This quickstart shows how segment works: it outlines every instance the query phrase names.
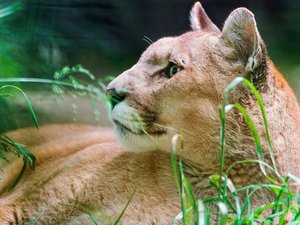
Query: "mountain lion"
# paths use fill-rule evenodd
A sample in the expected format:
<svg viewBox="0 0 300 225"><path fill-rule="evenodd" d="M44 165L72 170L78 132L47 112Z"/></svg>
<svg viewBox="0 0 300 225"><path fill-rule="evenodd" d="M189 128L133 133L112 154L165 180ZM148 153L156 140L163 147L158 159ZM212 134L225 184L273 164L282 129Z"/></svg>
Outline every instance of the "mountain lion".
<svg viewBox="0 0 300 225"><path fill-rule="evenodd" d="M116 219L121 213L131 196L133 196L119 224L133 225L168 224L181 212L180 198L171 167L172 136L182 133L184 148L176 153L181 157L185 175L188 179L197 198L203 198L216 195L216 191L209 183L209 176L219 173L220 146L219 144L221 123L219 117L219 110L223 100L224 89L236 76L243 76L250 80L261 94L265 105L274 152L275 161L280 173L300 176L300 110L294 93L268 57L265 46L259 34L253 14L245 8L238 8L229 15L221 32L212 22L198 1L192 8L190 18L192 30L180 36L163 38L150 45L134 66L120 75L107 86L107 96L111 103L111 112L116 138L110 128L100 128L83 125L47 125L39 129L29 128L17 130L6 134L11 139L26 146L37 158L37 165L34 171L26 171L25 175L15 189L11 193L6 190L17 176L22 166L22 159L16 159L11 163L1 162L0 198L0 224L94 224L89 215L93 214L95 220L105 224L108 217ZM227 112L225 170L237 160L256 159L257 155L251 132L241 114L234 110ZM258 130L261 139L266 163L271 163L260 110L254 95L245 86L241 85L229 97L229 103L239 102L244 105ZM254 164L241 164L234 168L230 177L237 188L249 184L266 182L258 166ZM253 196L253 202L263 203L272 198L267 191Z"/></svg>

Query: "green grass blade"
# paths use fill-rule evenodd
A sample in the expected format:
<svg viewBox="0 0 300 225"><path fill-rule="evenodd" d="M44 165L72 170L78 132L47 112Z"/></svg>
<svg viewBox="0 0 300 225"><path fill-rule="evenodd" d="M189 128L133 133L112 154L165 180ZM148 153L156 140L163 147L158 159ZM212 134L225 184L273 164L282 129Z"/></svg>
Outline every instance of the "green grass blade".
<svg viewBox="0 0 300 225"><path fill-rule="evenodd" d="M175 177L175 181L177 185L178 188L179 186L179 176L177 160L177 144L180 137L181 136L177 134L173 136L172 141L171 159L171 160L173 175Z"/></svg>
<svg viewBox="0 0 300 225"><path fill-rule="evenodd" d="M36 162L36 159L34 155L22 145L14 142L6 136L2 136L4 137L0 137L0 141L2 141L2 143L12 147L16 150L15 154L23 157L23 165L21 170L15 181L13 183L8 189L9 192L13 190L23 176L28 164L31 169L34 170Z"/></svg>
<svg viewBox="0 0 300 225"><path fill-rule="evenodd" d="M290 223L288 224L290 225L300 225L300 221L294 221Z"/></svg>
<svg viewBox="0 0 300 225"><path fill-rule="evenodd" d="M263 205L257 208L254 212L254 216L255 218L259 218L264 211L268 210L273 208L274 204L277 204L274 202L266 205Z"/></svg>
<svg viewBox="0 0 300 225"><path fill-rule="evenodd" d="M0 158L7 162L8 163L12 162L8 159L8 158L6 154L3 149L4 146L1 146L2 143L0 143ZM0 169L1 171L1 167Z"/></svg>
<svg viewBox="0 0 300 225"><path fill-rule="evenodd" d="M254 139L256 147L256 149L258 156L259 161L264 161L263 151L262 150L260 138L257 130L254 124L246 110L241 104L237 103L236 102L233 106L239 111L241 112L248 126L252 133L252 135ZM261 169L264 174L265 176L266 174L266 173L264 164L260 164L262 163L259 164Z"/></svg>
<svg viewBox="0 0 300 225"><path fill-rule="evenodd" d="M206 214L205 216L206 211L205 207L203 203L203 201L199 200L197 202L197 207L198 205L197 209L198 209L197 213L198 217L197 216L196 223L194 224L199 225L205 225L206 223Z"/></svg>
<svg viewBox="0 0 300 225"><path fill-rule="evenodd" d="M273 166L273 168L277 171L276 163L275 161L272 144L271 142L271 138L269 132L268 125L268 121L266 115L265 108L262 99L261 95L259 93L253 84L248 80L244 78L243 81L250 89L255 96L259 105L263 119L267 140L269 151Z"/></svg>
<svg viewBox="0 0 300 225"><path fill-rule="evenodd" d="M250 201L251 195L248 193L247 192L246 198L243 205L242 206L241 211L241 215L242 215L246 212L247 208L249 212L251 207L250 206Z"/></svg>
<svg viewBox="0 0 300 225"><path fill-rule="evenodd" d="M226 107L228 99L228 96L233 89L239 84L242 82L243 78L239 77L238 77L232 81L226 88L224 92L223 99L223 103L221 108L219 112L219 116L221 121L220 140L220 172L219 170L220 182L219 182L221 185L221 179L223 175L223 171L225 159L225 147L226 143L225 140L226 120ZM222 197L222 201L225 201L226 191L226 187ZM219 190L219 196L221 200L221 194Z"/></svg>
<svg viewBox="0 0 300 225"><path fill-rule="evenodd" d="M28 97L25 92L21 89L15 86L11 85L5 85L1 87L0 88L0 93L6 89L12 89L16 90L21 93L24 97L25 99L30 112L35 125L38 129L39 125L38 124L37 118L34 111L31 103Z"/></svg>
<svg viewBox="0 0 300 225"><path fill-rule="evenodd" d="M134 191L131 195L124 208L118 217L113 224L113 225L117 225L120 221L124 214L128 206L132 200L136 192L136 190L134 190Z"/></svg>
<svg viewBox="0 0 300 225"><path fill-rule="evenodd" d="M186 192L185 191L184 183L187 183L183 180L185 180L183 172L183 169L181 159L177 164L177 144L180 140L180 150L182 150L183 146L183 139L181 135L177 134L173 136L172 141L172 149L171 160L173 173L176 180L177 186L178 186L181 200L182 217L183 223L183 224L187 224L187 220L188 220L187 216L188 202L188 196Z"/></svg>
<svg viewBox="0 0 300 225"><path fill-rule="evenodd" d="M228 216L228 212L226 204L222 203L224 202L220 202L219 201L218 206L220 213L220 225L225 225L227 224Z"/></svg>
<svg viewBox="0 0 300 225"><path fill-rule="evenodd" d="M231 82L230 83L225 89L224 93L227 94L228 94L234 89L243 81L244 81L245 78L238 76ZM228 103L226 102L225 102L226 104L225 105Z"/></svg>
<svg viewBox="0 0 300 225"><path fill-rule="evenodd" d="M281 214L280 219L278 225L282 225L286 224L286 217L289 211L289 208L287 208L287 209L283 211L282 216Z"/></svg>
<svg viewBox="0 0 300 225"><path fill-rule="evenodd" d="M297 185L300 186L300 178L299 178L294 175L290 173L288 173L287 176L296 182Z"/></svg>
<svg viewBox="0 0 300 225"><path fill-rule="evenodd" d="M10 15L21 9L22 9L23 3L22 5L22 0L15 0L14 2L5 7L1 8L0 9L0 18L2 18Z"/></svg>
<svg viewBox="0 0 300 225"><path fill-rule="evenodd" d="M223 187L220 183L219 184L220 180L219 175L213 175L209 177L209 183L217 189L219 193L219 195L217 199L215 198L207 198L210 200L214 200L212 201L218 203L220 200L220 194L222 197L222 202L227 204L234 213L238 213L237 212L235 208L234 205L228 197L223 188L226 188L227 190L227 185L226 181ZM202 200L206 203L208 203L207 199ZM224 177L221 180L221 182L225 180Z"/></svg>
<svg viewBox="0 0 300 225"><path fill-rule="evenodd" d="M14 182L9 186L8 191L9 192L11 192L16 186L19 182L23 176L27 167L27 158L24 157L23 160L23 165L21 170Z"/></svg>
<svg viewBox="0 0 300 225"><path fill-rule="evenodd" d="M219 199L219 197L217 196L213 196L215 197L209 197L202 200L204 204L217 203L218 203Z"/></svg>
<svg viewBox="0 0 300 225"><path fill-rule="evenodd" d="M241 210L240 201L238 195L238 194L234 185L231 180L232 179L230 179L226 177L225 180L225 181L227 184L227 186L230 191L233 195L234 200L235 200L237 219L240 220L242 216L241 214Z"/></svg>
<svg viewBox="0 0 300 225"><path fill-rule="evenodd" d="M48 84L62 86L74 88L81 91L85 91L91 94L93 94L97 96L100 94L104 94L103 91L100 91L99 88L95 87L91 85L85 85L81 84L74 87L74 85L73 83L68 81L57 80L38 78L0 78L0 83L31 83Z"/></svg>
<svg viewBox="0 0 300 225"><path fill-rule="evenodd" d="M103 224L98 221L100 218L100 220L105 222L105 224L109 224L112 225L113 223L113 221L110 216L103 212L98 208L88 204L79 202L78 202L76 198L75 203L76 204L70 204L70 207L73 208L75 207L77 209L81 212L87 214L92 221L94 225L99 225ZM97 215L97 220L96 218Z"/></svg>
<svg viewBox="0 0 300 225"><path fill-rule="evenodd" d="M188 211L186 210L188 209L187 204L188 198L187 200L187 195L186 195L183 183L184 173L183 175L182 163L183 162L179 161L179 184L180 192L181 202L182 214L183 224L186 225L188 224L188 220L187 215Z"/></svg>
<svg viewBox="0 0 300 225"><path fill-rule="evenodd" d="M191 186L188 181L185 177L183 177L182 182L186 195L186 200L187 200L186 204L186 208L191 208L194 210L192 211L187 216L189 221L198 221L198 206L196 201L195 200L193 192Z"/></svg>
<svg viewBox="0 0 300 225"><path fill-rule="evenodd" d="M268 123L264 106L261 95L259 93L256 89L254 85L248 80L242 77L236 77L226 88L224 92L223 106L222 106L220 114L221 122L222 126L221 127L221 157L224 158L225 134L225 110L227 103L229 93L235 88L242 82L250 89L255 96L259 105L262 114L267 140L269 151L273 166L274 169L277 173L277 169L274 157L272 145L270 135L268 129ZM257 150L260 151L259 147ZM256 146L258 147L257 144L256 142ZM259 155L261 155L260 152ZM222 164L221 167L223 167Z"/></svg>
<svg viewBox="0 0 300 225"><path fill-rule="evenodd" d="M94 217L92 213L88 212L87 213L94 224L95 225L100 225L102 224L98 222Z"/></svg>
<svg viewBox="0 0 300 225"><path fill-rule="evenodd" d="M298 212L295 214L295 216L294 216L293 221L300 221L300 209L299 209L299 206L298 206ZM299 194L300 195L300 193ZM298 205L299 205L299 204Z"/></svg>
<svg viewBox="0 0 300 225"><path fill-rule="evenodd" d="M275 203L276 201L276 203L273 208L272 210L272 214L275 214L277 210L277 208L280 203L282 204L282 197L283 193L286 188L286 187L287 186L283 185L279 192L279 195L278 193ZM286 177L285 182L286 183L288 182L289 178L290 177Z"/></svg>
<svg viewBox="0 0 300 225"><path fill-rule="evenodd" d="M210 223L210 217L211 219L210 215L211 213L208 207L207 206L205 212L206 218L205 225L209 225Z"/></svg>

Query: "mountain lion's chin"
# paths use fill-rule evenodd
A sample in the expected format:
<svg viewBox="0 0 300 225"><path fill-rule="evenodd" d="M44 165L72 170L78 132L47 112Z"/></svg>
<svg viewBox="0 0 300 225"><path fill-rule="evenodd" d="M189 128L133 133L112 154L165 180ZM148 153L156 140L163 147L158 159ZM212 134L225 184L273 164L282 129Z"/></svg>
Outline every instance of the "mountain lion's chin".
<svg viewBox="0 0 300 225"><path fill-rule="evenodd" d="M167 133L153 134L153 135L145 133L137 133L133 132L129 129L121 124L117 122L114 125L114 127L118 142L126 149L129 151L137 151L141 152L146 151L157 150L170 151L171 147L171 142L172 134Z"/></svg>

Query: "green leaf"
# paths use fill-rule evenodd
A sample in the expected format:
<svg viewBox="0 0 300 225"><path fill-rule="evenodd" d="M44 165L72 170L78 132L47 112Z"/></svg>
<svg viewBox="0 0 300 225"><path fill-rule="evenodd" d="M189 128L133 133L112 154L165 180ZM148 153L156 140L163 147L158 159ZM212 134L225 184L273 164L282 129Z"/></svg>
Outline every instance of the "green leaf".
<svg viewBox="0 0 300 225"><path fill-rule="evenodd" d="M254 139L256 147L256 149L258 156L259 161L264 161L263 151L262 150L260 138L258 132L245 108L240 104L239 103L235 103L234 106L234 108L238 109L242 114L245 119L246 122L252 133L252 135ZM260 163L260 167L265 176L266 174L265 167L264 165Z"/></svg>
<svg viewBox="0 0 300 225"><path fill-rule="evenodd" d="M23 176L28 164L31 169L34 170L36 162L36 159L34 155L22 145L15 142L6 136L1 136L0 139L1 142L5 144L12 147L16 150L17 154L18 155L23 157L23 165L21 170L15 181L13 183L9 188L8 191L12 191L19 182L20 180Z"/></svg>
<svg viewBox="0 0 300 225"><path fill-rule="evenodd" d="M241 83L244 79L245 78L241 77L237 76L226 88L224 92L227 93L229 93Z"/></svg>
<svg viewBox="0 0 300 225"><path fill-rule="evenodd" d="M265 108L262 99L261 95L259 93L253 84L248 80L244 78L243 80L244 84L246 84L250 89L255 96L259 105L263 119L265 129L268 145L270 156L272 161L273 167L277 173L277 169L274 156L272 144L271 139L269 132L268 125L268 121L266 115Z"/></svg>
<svg viewBox="0 0 300 225"><path fill-rule="evenodd" d="M10 161L7 157L6 153L4 152L2 148L4 146L1 146L0 149L0 158L7 162L8 164Z"/></svg>
<svg viewBox="0 0 300 225"><path fill-rule="evenodd" d="M197 208L198 210L196 214L197 215L196 220L197 223L195 224L200 225L205 225L206 223L206 217L205 215L206 211L205 207L203 203L203 201L199 200L197 200Z"/></svg>
<svg viewBox="0 0 300 225"><path fill-rule="evenodd" d="M113 225L117 225L120 221L124 214L128 206L132 200L136 192L136 190L134 190L134 191L130 197L124 208L118 217L113 224Z"/></svg>
<svg viewBox="0 0 300 225"><path fill-rule="evenodd" d="M10 15L21 9L22 9L23 6L22 1L23 0L15 0L13 3L3 8L0 8L0 18L2 18Z"/></svg>
<svg viewBox="0 0 300 225"><path fill-rule="evenodd" d="M21 93L24 97L25 99L30 112L35 125L38 128L39 127L36 115L35 114L31 103L28 97L25 92L21 89L15 86L11 85L5 85L0 87L0 95L4 90L8 89L12 89L16 90Z"/></svg>
<svg viewBox="0 0 300 225"><path fill-rule="evenodd" d="M86 75L92 80L95 80L95 76L88 70L85 68L81 66L83 65L77 65L73 68L75 68L75 71Z"/></svg>
<svg viewBox="0 0 300 225"><path fill-rule="evenodd" d="M300 178L299 178L294 175L290 173L289 172L287 176L296 182L299 187L300 185Z"/></svg>
<svg viewBox="0 0 300 225"><path fill-rule="evenodd" d="M272 208L273 208L276 203L274 202L266 205L262 205L255 210L254 213L255 218L259 218L263 212Z"/></svg>
<svg viewBox="0 0 300 225"><path fill-rule="evenodd" d="M227 224L228 216L228 212L226 204L222 203L224 202L219 202L218 205L218 207L220 211L221 216L220 221L220 225L225 225Z"/></svg>

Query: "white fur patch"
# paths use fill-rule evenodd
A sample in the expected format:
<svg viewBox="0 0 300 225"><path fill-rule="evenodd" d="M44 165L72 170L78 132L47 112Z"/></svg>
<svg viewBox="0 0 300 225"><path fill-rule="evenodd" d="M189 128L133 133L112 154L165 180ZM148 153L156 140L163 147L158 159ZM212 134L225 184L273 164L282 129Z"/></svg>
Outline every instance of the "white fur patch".
<svg viewBox="0 0 300 225"><path fill-rule="evenodd" d="M171 139L175 132L170 131L166 134L158 135L149 135L145 129L145 125L142 120L142 119L134 108L128 106L125 102L121 102L115 106L112 112L112 118L114 121L114 126L118 142L126 149L132 151L144 151L158 149L166 151L171 151Z"/></svg>
<svg viewBox="0 0 300 225"><path fill-rule="evenodd" d="M124 102L119 102L115 107L112 112L112 118L115 122L116 121L125 127L133 132L138 134L143 132L145 128L145 125L138 113L135 109L129 106Z"/></svg>

